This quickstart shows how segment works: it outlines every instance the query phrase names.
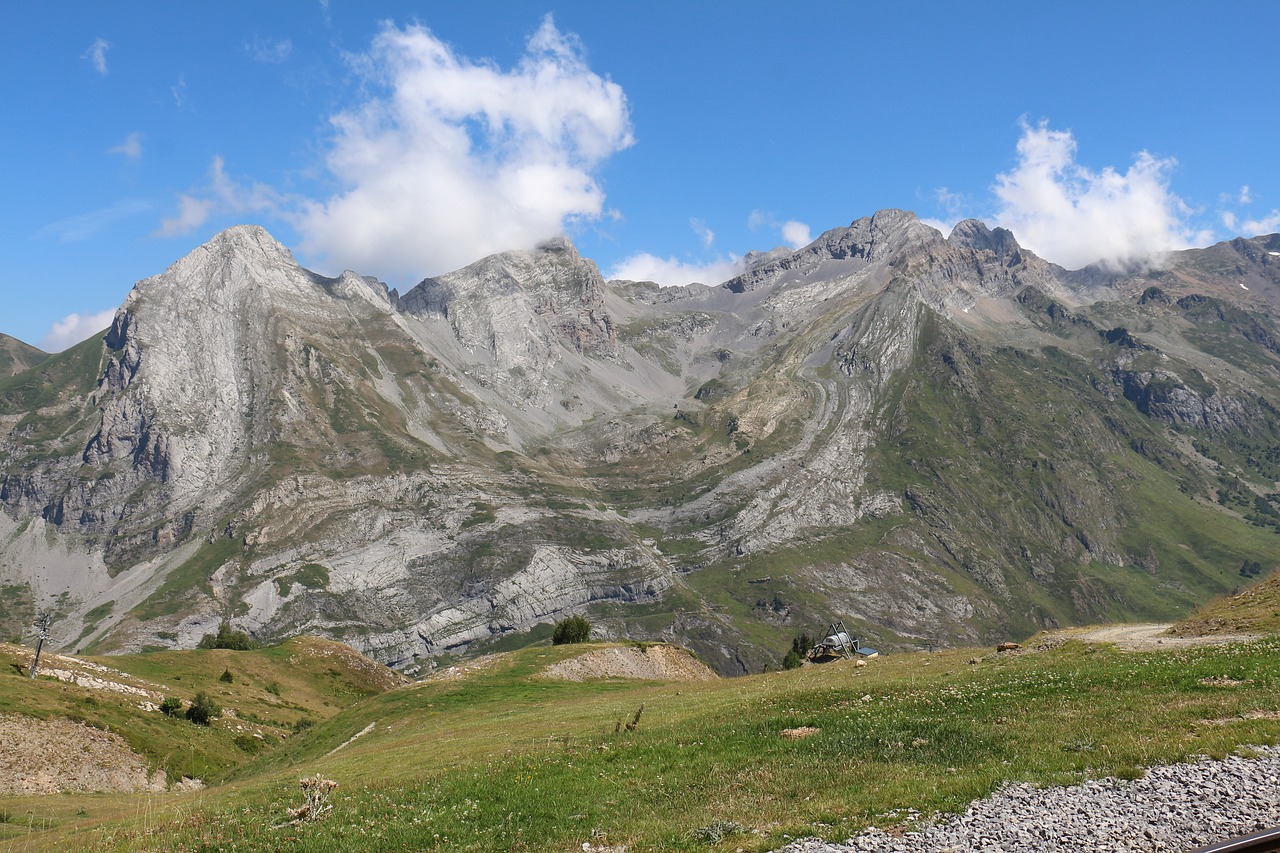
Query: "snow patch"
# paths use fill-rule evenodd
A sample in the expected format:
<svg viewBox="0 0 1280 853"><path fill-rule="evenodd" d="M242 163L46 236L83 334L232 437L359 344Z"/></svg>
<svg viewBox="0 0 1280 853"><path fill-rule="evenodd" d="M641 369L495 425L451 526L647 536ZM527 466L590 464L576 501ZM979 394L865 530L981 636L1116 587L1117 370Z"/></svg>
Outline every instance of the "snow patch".
<svg viewBox="0 0 1280 853"><path fill-rule="evenodd" d="M1242 282L1240 282L1239 285L1242 289L1249 290L1249 288Z"/></svg>

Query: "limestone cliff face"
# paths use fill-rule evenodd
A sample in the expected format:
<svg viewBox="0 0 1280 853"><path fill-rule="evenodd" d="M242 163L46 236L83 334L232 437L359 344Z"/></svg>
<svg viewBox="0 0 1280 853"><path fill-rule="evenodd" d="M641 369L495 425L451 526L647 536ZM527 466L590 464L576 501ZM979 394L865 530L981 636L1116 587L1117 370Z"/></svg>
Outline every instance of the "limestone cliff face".
<svg viewBox="0 0 1280 853"><path fill-rule="evenodd" d="M590 612L604 634L680 640L726 673L761 667L774 653L744 636L788 636L842 614L884 645L964 641L1123 613L1169 614L1232 581L1220 555L1265 561L1280 554L1243 553L1255 527L1279 526L1280 343L1273 311L1280 282L1267 237L1178 256L1168 269L1123 274L1063 271L1021 247L1011 233L966 220L945 237L906 212L886 210L825 233L805 248L754 255L746 273L718 287L607 283L567 240L492 256L399 293L353 271L331 279L306 271L260 227L234 227L133 289L106 335L0 382L0 582L24 590L11 621L56 605L60 641L114 649L193 644L224 617L266 640L308 630L336 637L409 671L576 612ZM1177 537L1190 524L1205 552ZM1231 288L1214 270L1230 262Z"/></svg>

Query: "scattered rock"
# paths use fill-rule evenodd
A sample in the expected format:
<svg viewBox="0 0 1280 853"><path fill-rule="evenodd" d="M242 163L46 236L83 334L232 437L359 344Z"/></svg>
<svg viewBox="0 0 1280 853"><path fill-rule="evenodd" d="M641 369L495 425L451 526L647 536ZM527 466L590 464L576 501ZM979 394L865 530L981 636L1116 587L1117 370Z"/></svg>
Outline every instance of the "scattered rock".
<svg viewBox="0 0 1280 853"><path fill-rule="evenodd" d="M819 727L805 726L790 728L781 730L780 735L785 738L796 740L803 739L815 735L821 731Z"/></svg>

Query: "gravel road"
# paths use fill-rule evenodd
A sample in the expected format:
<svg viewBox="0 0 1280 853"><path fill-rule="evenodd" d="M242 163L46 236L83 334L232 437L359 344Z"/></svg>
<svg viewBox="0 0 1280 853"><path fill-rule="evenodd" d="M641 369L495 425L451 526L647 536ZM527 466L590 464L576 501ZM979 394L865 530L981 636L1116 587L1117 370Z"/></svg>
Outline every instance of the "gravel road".
<svg viewBox="0 0 1280 853"><path fill-rule="evenodd" d="M782 848L782 853L1005 853L1145 853L1149 851L1186 851L1280 824L1280 748L1255 747L1256 757L1230 757L1221 761L1207 760L1150 768L1141 779L1130 781L1111 778L1072 786L1040 789L1026 784L1007 786L988 798L974 802L966 812L905 833L871 828L841 844L804 839Z"/></svg>

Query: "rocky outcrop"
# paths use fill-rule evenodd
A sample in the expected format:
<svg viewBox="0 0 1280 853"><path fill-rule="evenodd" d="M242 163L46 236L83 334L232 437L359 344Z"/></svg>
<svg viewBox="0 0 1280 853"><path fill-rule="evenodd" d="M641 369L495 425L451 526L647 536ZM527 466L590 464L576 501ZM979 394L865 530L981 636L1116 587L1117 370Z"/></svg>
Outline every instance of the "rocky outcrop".
<svg viewBox="0 0 1280 853"><path fill-rule="evenodd" d="M1020 247L1011 232L966 220L945 237L906 211L886 210L825 233L806 247L751 255L743 274L720 287L607 283L567 240L489 257L400 293L350 270L333 279L306 271L260 227L234 227L133 289L104 339L44 363L22 397L0 395L0 582L30 590L31 607L60 606L59 640L119 649L193 642L227 615L263 640L310 630L341 638L386 662L410 669L584 611L609 635L661 637L690 645L724 672L759 669L773 654L743 638L787 633L838 612L895 642L976 640L1102 613L1131 588L1106 582L1107 567L1143 569L1133 588L1183 601L1222 582L1199 555L1133 549L1128 528L1161 508L1128 504L1168 488L1147 483L1154 466L1180 484L1176 501L1210 490L1241 497L1204 538L1225 554L1240 546L1237 526L1267 521L1244 480L1265 491L1280 479L1271 451L1280 427L1276 322L1246 299L1269 297L1266 241L1178 257L1170 273L1067 273ZM1185 292L1228 256L1259 285ZM1230 443L1216 457L1204 442Z"/></svg>

